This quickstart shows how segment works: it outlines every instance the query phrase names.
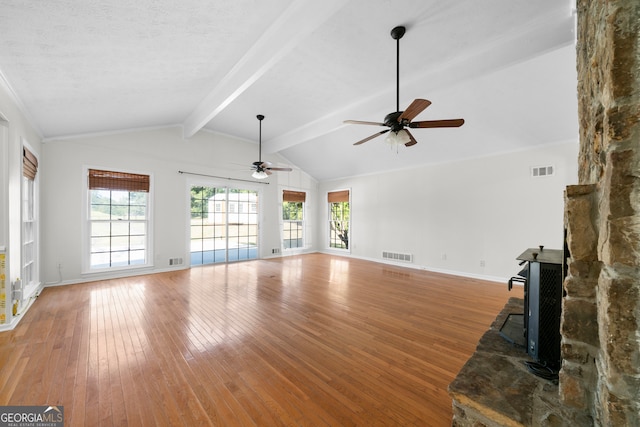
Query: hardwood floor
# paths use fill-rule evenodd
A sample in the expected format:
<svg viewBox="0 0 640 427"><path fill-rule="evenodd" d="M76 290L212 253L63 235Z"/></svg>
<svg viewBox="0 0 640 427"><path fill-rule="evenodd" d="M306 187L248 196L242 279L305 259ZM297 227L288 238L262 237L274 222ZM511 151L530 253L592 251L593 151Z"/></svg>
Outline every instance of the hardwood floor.
<svg viewBox="0 0 640 427"><path fill-rule="evenodd" d="M510 296L522 296L521 288L508 293L506 285L322 254L199 267L188 270L45 289L14 331L0 333L0 405L63 405L67 426L119 425L234 426L442 426L451 424L451 402L446 389Z"/></svg>

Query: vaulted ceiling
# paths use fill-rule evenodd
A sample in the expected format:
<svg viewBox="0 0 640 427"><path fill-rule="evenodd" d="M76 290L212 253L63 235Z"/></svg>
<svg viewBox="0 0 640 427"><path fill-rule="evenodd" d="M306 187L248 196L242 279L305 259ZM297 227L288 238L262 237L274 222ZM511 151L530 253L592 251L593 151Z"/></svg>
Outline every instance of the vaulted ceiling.
<svg viewBox="0 0 640 427"><path fill-rule="evenodd" d="M186 139L205 129L257 142L257 114L263 114L263 152L281 154L289 163L322 180L493 154L578 139L573 9L571 0L236 0L232 1L168 0L3 0L0 10L0 77L46 141L82 134L181 124ZM412 130L419 144L390 151L382 136L357 147L353 143L379 131L380 127L342 124L347 119L379 122L396 108L396 42L389 33L398 24L408 28L400 43L400 109L407 107L415 97L433 102L416 120L465 118L462 128Z"/></svg>

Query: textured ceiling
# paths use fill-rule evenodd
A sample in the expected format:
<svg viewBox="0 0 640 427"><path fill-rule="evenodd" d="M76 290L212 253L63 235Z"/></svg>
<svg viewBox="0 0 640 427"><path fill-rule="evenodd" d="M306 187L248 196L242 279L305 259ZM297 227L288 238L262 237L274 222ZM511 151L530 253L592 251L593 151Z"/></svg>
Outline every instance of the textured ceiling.
<svg viewBox="0 0 640 427"><path fill-rule="evenodd" d="M204 129L255 141L257 136L256 114L264 114L263 132L264 152L277 152L319 180L466 158L578 139L573 15L570 0L449 0L260 0L210 1L126 0L3 0L0 10L0 76L16 96L43 137L48 140L81 134L168 125L182 125L186 138ZM388 34L395 25L406 25L407 31L400 43L400 110L416 98L426 98L434 103L415 120L464 117L466 124L459 129L415 129L414 134L420 144L391 153L381 137L356 147L352 143L381 130L375 127L342 124L345 119L381 121L386 114L395 110L396 42Z"/></svg>

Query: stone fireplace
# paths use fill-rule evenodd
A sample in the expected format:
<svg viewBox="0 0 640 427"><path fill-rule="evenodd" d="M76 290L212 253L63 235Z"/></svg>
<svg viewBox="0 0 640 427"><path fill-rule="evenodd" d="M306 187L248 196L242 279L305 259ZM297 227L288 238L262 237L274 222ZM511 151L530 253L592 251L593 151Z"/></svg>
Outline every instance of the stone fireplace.
<svg viewBox="0 0 640 427"><path fill-rule="evenodd" d="M579 0L577 59L580 130L579 185L568 187L566 193L565 216L571 260L567 278L564 284L567 295L563 302L562 335L563 366L560 373L559 398L564 405L591 415L594 425L611 426L640 425L640 3L636 0Z"/></svg>
<svg viewBox="0 0 640 427"><path fill-rule="evenodd" d="M562 301L561 342L562 365L557 385L539 386L533 394L527 390L527 399L545 402L545 410L517 411L511 417L495 408L485 407L477 388L475 397L459 393L464 379L454 381L450 389L454 402L454 426L516 425L552 425L640 426L640 2L636 0L577 0L577 57L580 139L578 184L567 188L565 194L565 223L570 256L567 276L564 282L565 296ZM471 365L502 350L481 341ZM491 331L482 339L491 340ZM508 400L514 395L500 397Z"/></svg>

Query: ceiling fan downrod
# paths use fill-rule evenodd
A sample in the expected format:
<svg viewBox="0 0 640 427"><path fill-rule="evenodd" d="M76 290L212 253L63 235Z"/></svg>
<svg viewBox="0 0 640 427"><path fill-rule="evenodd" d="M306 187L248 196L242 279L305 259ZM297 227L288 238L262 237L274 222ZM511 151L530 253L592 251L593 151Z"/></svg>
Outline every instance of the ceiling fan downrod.
<svg viewBox="0 0 640 427"><path fill-rule="evenodd" d="M261 164L261 125L262 121L265 117L266 116L260 114L256 116L259 121L259 161Z"/></svg>
<svg viewBox="0 0 640 427"><path fill-rule="evenodd" d="M400 58L400 40L405 33L406 29L404 26L396 26L391 31L391 37L396 40L397 47L396 66L396 111L399 112L399 97L400 75L400 64L399 66Z"/></svg>

